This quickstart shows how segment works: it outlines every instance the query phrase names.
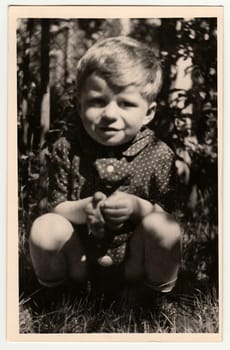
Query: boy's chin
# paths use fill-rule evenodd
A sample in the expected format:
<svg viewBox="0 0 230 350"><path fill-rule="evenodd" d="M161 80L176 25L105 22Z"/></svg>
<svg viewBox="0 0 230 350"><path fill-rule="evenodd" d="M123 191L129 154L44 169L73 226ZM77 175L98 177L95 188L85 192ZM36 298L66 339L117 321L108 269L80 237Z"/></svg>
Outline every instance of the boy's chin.
<svg viewBox="0 0 230 350"><path fill-rule="evenodd" d="M120 146L128 142L129 141L122 140L116 141L118 140L102 140L98 141L97 139L97 143L98 143L104 146L113 147Z"/></svg>
<svg viewBox="0 0 230 350"><path fill-rule="evenodd" d="M96 142L104 146L108 146L113 147L120 146L125 144L132 140L133 137L128 137L120 138L112 137L110 138L99 138L95 139Z"/></svg>

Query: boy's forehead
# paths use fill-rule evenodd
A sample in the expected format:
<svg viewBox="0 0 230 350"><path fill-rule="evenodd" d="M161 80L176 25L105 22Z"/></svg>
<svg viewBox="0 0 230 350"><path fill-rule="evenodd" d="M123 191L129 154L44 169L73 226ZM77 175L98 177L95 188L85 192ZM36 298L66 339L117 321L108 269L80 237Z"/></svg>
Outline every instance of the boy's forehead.
<svg viewBox="0 0 230 350"><path fill-rule="evenodd" d="M117 93L123 92L128 93L139 93L140 91L140 86L134 83L133 79L128 79L125 81L123 81L123 84L119 84L119 80L116 85L116 79L114 82L111 78L107 78L103 76L98 73L95 72L90 75L87 78L84 85L86 90L97 91L102 91L110 89Z"/></svg>
<svg viewBox="0 0 230 350"><path fill-rule="evenodd" d="M95 73L90 74L87 78L85 83L86 87L86 88L95 89L99 89L103 88L107 86L107 82L106 82L105 78L104 78L98 74L94 72Z"/></svg>

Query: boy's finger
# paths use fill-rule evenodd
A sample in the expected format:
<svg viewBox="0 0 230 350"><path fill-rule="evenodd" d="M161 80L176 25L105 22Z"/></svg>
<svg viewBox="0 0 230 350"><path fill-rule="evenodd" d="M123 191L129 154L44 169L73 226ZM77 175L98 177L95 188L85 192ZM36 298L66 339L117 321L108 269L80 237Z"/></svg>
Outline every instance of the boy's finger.
<svg viewBox="0 0 230 350"><path fill-rule="evenodd" d="M95 211L96 210L91 207L86 207L85 210L86 213L89 214L93 214Z"/></svg>
<svg viewBox="0 0 230 350"><path fill-rule="evenodd" d="M93 202L95 206L98 202L99 202L106 199L106 195L102 192L99 192L99 191L95 193L93 197Z"/></svg>
<svg viewBox="0 0 230 350"><path fill-rule="evenodd" d="M109 199L105 201L101 206L102 209L116 209L125 208L127 204L122 201L116 201L112 200L110 201Z"/></svg>
<svg viewBox="0 0 230 350"><path fill-rule="evenodd" d="M129 211L127 208L121 208L117 209L111 208L106 208L102 210L103 216L111 216L118 217L120 216L127 215Z"/></svg>
<svg viewBox="0 0 230 350"><path fill-rule="evenodd" d="M120 217L115 217L115 218L113 217L108 219L106 223L109 224L118 224L123 223L127 220L127 216L122 216Z"/></svg>
<svg viewBox="0 0 230 350"><path fill-rule="evenodd" d="M116 220L114 221L119 220L123 220L123 219L128 217L127 213L125 213L118 216L119 215L110 215L106 214L108 215L105 214L104 216L104 220L107 221Z"/></svg>

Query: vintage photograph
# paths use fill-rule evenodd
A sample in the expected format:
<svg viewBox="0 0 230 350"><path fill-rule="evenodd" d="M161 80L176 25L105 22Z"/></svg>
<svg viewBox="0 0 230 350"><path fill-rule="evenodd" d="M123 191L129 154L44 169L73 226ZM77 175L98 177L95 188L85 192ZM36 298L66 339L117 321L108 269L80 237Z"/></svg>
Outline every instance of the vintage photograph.
<svg viewBox="0 0 230 350"><path fill-rule="evenodd" d="M96 17L88 7L89 17L70 17L19 16L16 21L16 55L17 125L18 267L18 321L20 334L100 334L104 333L127 334L220 334L220 220L220 154L218 134L221 124L218 101L218 52L219 36L218 16L205 16L205 11L199 16L186 16L177 11L174 17L152 15L123 17L122 12L116 17L106 16Z"/></svg>

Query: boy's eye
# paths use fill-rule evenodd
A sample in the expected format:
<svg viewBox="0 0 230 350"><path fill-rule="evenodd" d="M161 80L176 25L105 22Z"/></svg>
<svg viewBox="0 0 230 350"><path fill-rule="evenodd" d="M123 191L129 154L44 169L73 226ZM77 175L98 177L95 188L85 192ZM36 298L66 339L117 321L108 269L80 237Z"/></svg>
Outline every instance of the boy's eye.
<svg viewBox="0 0 230 350"><path fill-rule="evenodd" d="M87 103L89 106L98 107L103 107L105 104L105 100L102 98L92 98L88 100Z"/></svg>
<svg viewBox="0 0 230 350"><path fill-rule="evenodd" d="M122 108L132 108L136 106L136 104L134 102L126 100L123 100L119 102L119 106Z"/></svg>

